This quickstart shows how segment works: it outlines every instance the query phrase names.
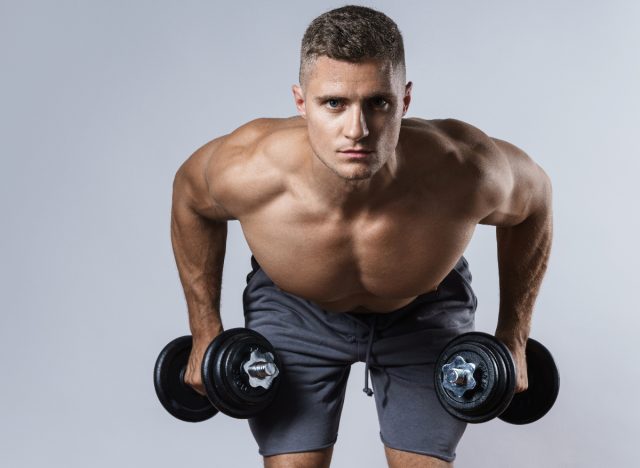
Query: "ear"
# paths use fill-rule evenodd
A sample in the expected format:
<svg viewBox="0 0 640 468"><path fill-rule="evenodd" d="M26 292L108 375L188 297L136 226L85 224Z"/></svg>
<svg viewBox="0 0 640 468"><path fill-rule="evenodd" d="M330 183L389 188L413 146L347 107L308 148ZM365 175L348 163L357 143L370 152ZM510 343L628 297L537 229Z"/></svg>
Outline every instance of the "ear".
<svg viewBox="0 0 640 468"><path fill-rule="evenodd" d="M412 83L413 82L408 82L406 85L405 90L405 94L403 98L403 116L407 113L411 99Z"/></svg>
<svg viewBox="0 0 640 468"><path fill-rule="evenodd" d="M299 113L302 117L306 119L306 106L303 89L298 85L296 84L292 86L292 90L296 107Z"/></svg>

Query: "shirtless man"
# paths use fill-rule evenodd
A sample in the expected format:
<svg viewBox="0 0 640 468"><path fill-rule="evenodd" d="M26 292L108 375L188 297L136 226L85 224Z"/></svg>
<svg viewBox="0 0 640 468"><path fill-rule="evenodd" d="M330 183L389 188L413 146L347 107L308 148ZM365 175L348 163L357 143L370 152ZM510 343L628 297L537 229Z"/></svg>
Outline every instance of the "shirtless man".
<svg viewBox="0 0 640 468"><path fill-rule="evenodd" d="M525 349L533 307L547 265L552 235L551 183L545 172L520 149L455 119L404 118L410 104L412 83L406 83L402 38L394 22L382 13L363 7L347 6L323 14L309 25L302 42L300 85L292 86L299 117L256 119L198 149L178 170L174 179L171 230L173 248L188 307L193 347L185 380L204 395L199 368L206 347L223 329L220 317L220 293L228 220L239 221L253 256L244 294L245 325L267 336L282 358L283 376L276 402L261 415L248 421L267 467L329 467L351 363L365 361L365 393L375 396L386 457L390 467L451 467L465 424L452 418L438 404L432 382L433 362L441 348L455 335L472 330L477 300L471 288L471 274L463 254L478 224L496 225L501 309L495 334L511 349L518 368L517 392L527 388Z"/></svg>

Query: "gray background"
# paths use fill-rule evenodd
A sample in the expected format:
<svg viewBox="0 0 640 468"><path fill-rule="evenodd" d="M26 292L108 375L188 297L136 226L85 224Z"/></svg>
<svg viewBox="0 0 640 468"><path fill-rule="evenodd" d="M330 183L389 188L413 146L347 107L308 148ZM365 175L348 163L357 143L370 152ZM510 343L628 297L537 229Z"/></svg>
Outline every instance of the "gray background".
<svg viewBox="0 0 640 468"><path fill-rule="evenodd" d="M257 450L246 423L222 416L195 426L172 419L157 403L152 384L152 367L158 352L170 339L188 332L186 309L170 245L169 230L171 183L176 169L197 147L255 117L295 115L290 86L297 82L299 43L305 28L314 17L343 2L148 2L1 1L0 5L0 211L2 218L0 250L0 465L14 467L173 467L180 463L232 467L260 466ZM557 407L543 420L522 428L495 421L469 428L458 449L458 467L576 467L629 466L636 454L638 372L637 355L637 208L640 105L639 78L640 4L628 1L501 1L464 1L364 2L392 16L404 34L409 78L415 85L409 116L462 119L523 148L549 173L554 185L555 234L551 260L534 315L532 334L552 349L564 374ZM363 364L352 370L333 467L385 466L374 403L361 392ZM492 332L496 324L498 300L495 228L480 225L467 252L479 301L477 329ZM237 221L230 224L223 290L223 318L226 328L242 325L241 296L250 255Z"/></svg>

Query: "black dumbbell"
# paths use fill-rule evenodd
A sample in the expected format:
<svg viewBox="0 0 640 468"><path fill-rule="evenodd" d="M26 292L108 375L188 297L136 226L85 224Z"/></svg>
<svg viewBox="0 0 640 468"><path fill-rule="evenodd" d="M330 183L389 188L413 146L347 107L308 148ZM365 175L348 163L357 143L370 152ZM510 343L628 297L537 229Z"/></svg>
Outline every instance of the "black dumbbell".
<svg viewBox="0 0 640 468"><path fill-rule="evenodd" d="M559 391L559 372L551 354L541 343L529 338L526 347L526 354L528 381L528 390L515 394L516 369L512 355L506 346L492 335L480 332L470 332L457 337L448 343L437 359L435 369L435 387L438 398L445 410L458 419L471 423L481 423L497 417L506 422L513 424L525 424L533 422L544 416L554 404Z"/></svg>
<svg viewBox="0 0 640 468"><path fill-rule="evenodd" d="M278 356L270 342L257 332L244 328L235 328L224 331L212 341L205 352L201 370L207 396L201 395L183 381L192 345L192 337L188 335L177 338L166 345L157 358L154 370L154 386L158 397L164 408L175 417L184 421L197 422L206 420L221 412L235 418L248 418L256 415L272 402L277 393L281 365Z"/></svg>

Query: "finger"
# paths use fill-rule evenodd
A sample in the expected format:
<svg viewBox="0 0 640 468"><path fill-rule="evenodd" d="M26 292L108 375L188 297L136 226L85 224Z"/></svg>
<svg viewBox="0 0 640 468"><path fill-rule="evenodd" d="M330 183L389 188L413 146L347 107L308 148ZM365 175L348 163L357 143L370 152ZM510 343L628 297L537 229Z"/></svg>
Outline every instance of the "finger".
<svg viewBox="0 0 640 468"><path fill-rule="evenodd" d="M525 377L518 379L517 383L516 381L515 393L521 393L527 390L528 388L528 381Z"/></svg>
<svg viewBox="0 0 640 468"><path fill-rule="evenodd" d="M206 392L203 384L202 383L190 382L186 382L188 386L202 396L206 396Z"/></svg>

